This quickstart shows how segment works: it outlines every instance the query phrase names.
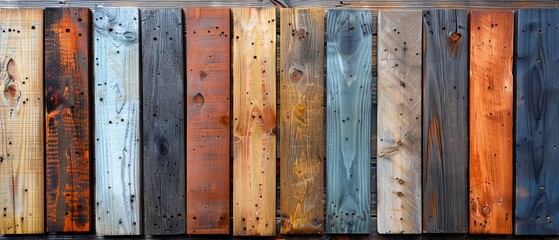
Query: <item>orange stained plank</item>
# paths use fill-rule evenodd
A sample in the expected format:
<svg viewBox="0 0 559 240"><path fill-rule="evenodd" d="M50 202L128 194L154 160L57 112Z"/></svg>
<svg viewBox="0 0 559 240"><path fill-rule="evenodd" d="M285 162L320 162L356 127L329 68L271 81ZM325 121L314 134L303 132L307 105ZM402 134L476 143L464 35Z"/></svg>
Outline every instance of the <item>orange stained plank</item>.
<svg viewBox="0 0 559 240"><path fill-rule="evenodd" d="M512 11L472 11L470 15L470 140L470 223L469 232L477 234L512 234L512 212L513 138L513 89L512 66L513 49L514 15Z"/></svg>

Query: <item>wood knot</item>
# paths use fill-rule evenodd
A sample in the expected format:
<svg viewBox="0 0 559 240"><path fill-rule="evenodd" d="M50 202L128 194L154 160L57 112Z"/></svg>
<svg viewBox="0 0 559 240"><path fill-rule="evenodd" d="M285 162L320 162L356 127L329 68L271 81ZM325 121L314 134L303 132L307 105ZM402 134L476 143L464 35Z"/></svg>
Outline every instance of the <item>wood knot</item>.
<svg viewBox="0 0 559 240"><path fill-rule="evenodd" d="M303 76L303 72L301 70L295 69L291 74L291 78L292 80L297 82L301 80L302 80Z"/></svg>
<svg viewBox="0 0 559 240"><path fill-rule="evenodd" d="M405 82L401 81L400 84L403 88L404 87L406 86Z"/></svg>
<svg viewBox="0 0 559 240"><path fill-rule="evenodd" d="M401 179L397 179L399 184L403 185L404 183L405 185L405 181Z"/></svg>
<svg viewBox="0 0 559 240"><path fill-rule="evenodd" d="M207 77L207 73L204 71L200 71L200 78L203 79Z"/></svg>
<svg viewBox="0 0 559 240"><path fill-rule="evenodd" d="M221 123L227 126L229 126L230 122L230 117L226 115L221 118Z"/></svg>
<svg viewBox="0 0 559 240"><path fill-rule="evenodd" d="M451 41L457 41L461 38L461 34L456 32L453 32L450 36Z"/></svg>
<svg viewBox="0 0 559 240"><path fill-rule="evenodd" d="M300 36L304 36L306 32L304 29L299 29L298 32Z"/></svg>
<svg viewBox="0 0 559 240"><path fill-rule="evenodd" d="M402 197L405 195L401 192L398 192L397 195L398 197Z"/></svg>
<svg viewBox="0 0 559 240"><path fill-rule="evenodd" d="M400 146L404 146L404 143L402 141L399 141L397 142L398 146L402 147Z"/></svg>
<svg viewBox="0 0 559 240"><path fill-rule="evenodd" d="M157 138L155 142L156 143L156 147L155 145L157 151L160 155L164 156L168 155L169 151L169 146L168 141L164 138Z"/></svg>
<svg viewBox="0 0 559 240"><path fill-rule="evenodd" d="M482 214L484 215L488 215L490 212L490 208L488 206L484 206L482 209Z"/></svg>
<svg viewBox="0 0 559 240"><path fill-rule="evenodd" d="M199 105L205 104L204 103L204 98L202 94L201 93L197 93L194 98L194 102Z"/></svg>

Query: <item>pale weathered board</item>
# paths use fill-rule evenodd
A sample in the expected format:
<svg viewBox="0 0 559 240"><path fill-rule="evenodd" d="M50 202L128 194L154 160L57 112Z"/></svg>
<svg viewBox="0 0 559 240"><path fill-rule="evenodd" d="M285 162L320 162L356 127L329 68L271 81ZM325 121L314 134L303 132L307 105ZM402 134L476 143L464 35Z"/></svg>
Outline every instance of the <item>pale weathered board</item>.
<svg viewBox="0 0 559 240"><path fill-rule="evenodd" d="M275 218L276 214L276 68L276 10L272 8L240 8L232 10L233 16L233 118L233 234L237 236L244 235L260 236L276 234Z"/></svg>
<svg viewBox="0 0 559 240"><path fill-rule="evenodd" d="M230 171L231 167L230 156L231 74L230 30L231 22L231 16L230 9L190 8L186 10L186 39L188 48L186 49L187 61L186 65L187 85L186 101L187 117L187 195L187 234L230 234L230 209L231 195L230 182L231 176Z"/></svg>
<svg viewBox="0 0 559 240"><path fill-rule="evenodd" d="M422 229L421 192L421 147L422 59L422 11L380 11L378 25L378 157L377 162L378 226L379 233L421 233Z"/></svg>
<svg viewBox="0 0 559 240"><path fill-rule="evenodd" d="M43 136L44 128L43 69L43 11L35 9L30 10L0 9L0 16L0 163L0 227L0 234L31 234L44 232L44 140Z"/></svg>
<svg viewBox="0 0 559 240"><path fill-rule="evenodd" d="M186 229L184 216L186 212L185 207L186 182L185 169L185 146L184 68L182 9L178 8L167 8L163 9L142 9L140 13L141 17L142 55L142 81L143 129L142 133L143 155L143 205L144 233L150 235L175 234L184 234Z"/></svg>
<svg viewBox="0 0 559 240"><path fill-rule="evenodd" d="M327 101L326 122L327 161L326 176L326 232L337 234L345 233L356 234L368 234L371 230L371 218L370 189L371 167L370 163L371 155L371 123L372 47L372 12L367 10L329 10L327 16L327 88L326 97Z"/></svg>
<svg viewBox="0 0 559 240"><path fill-rule="evenodd" d="M132 235L141 233L140 194L140 102L139 25L138 10L134 8L95 8L93 19L94 72L95 136L95 194L96 232L100 235Z"/></svg>
<svg viewBox="0 0 559 240"><path fill-rule="evenodd" d="M470 152L469 176L470 188L470 207L469 232L477 234L512 234L512 217L513 151L513 130L513 88L512 67L513 49L514 15L512 11L487 11L478 10L470 12L470 88L469 92Z"/></svg>
<svg viewBox="0 0 559 240"><path fill-rule="evenodd" d="M556 174L559 167L559 126L557 122L559 118L559 61L559 9L538 9L536 10L521 10L517 12L516 21L515 58L516 108L516 190L515 231L516 235L559 235L559 226L557 222L559 211L559 179Z"/></svg>
<svg viewBox="0 0 559 240"><path fill-rule="evenodd" d="M45 80L46 114L46 180L47 232L90 232L93 211L91 204L91 172L90 155L91 137L90 74L90 41L91 11L86 8L47 8L45 12Z"/></svg>
<svg viewBox="0 0 559 240"><path fill-rule="evenodd" d="M324 232L324 147L325 141L324 116L324 80L324 23L325 11L321 9L297 9L287 8L280 11L280 89L279 95L281 99L279 122L281 140L280 145L280 175L281 234L320 234Z"/></svg>
<svg viewBox="0 0 559 240"><path fill-rule="evenodd" d="M423 68L423 151L423 233L467 233L468 229L468 85L468 38L468 14L466 10L429 10L423 12L423 26L424 32L423 57L424 61Z"/></svg>

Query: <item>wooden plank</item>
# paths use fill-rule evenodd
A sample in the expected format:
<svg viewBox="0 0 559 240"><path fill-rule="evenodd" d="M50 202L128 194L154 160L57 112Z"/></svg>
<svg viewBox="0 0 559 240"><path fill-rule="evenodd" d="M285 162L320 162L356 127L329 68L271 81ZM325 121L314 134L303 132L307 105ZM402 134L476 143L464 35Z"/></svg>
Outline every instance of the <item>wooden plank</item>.
<svg viewBox="0 0 559 240"><path fill-rule="evenodd" d="M91 109L89 97L90 70L89 66L90 50L89 43L91 21L89 8L47 8L45 12L45 86L46 108L46 171L47 232L90 232L91 220L92 216L90 187L91 183L90 154L90 123Z"/></svg>
<svg viewBox="0 0 559 240"><path fill-rule="evenodd" d="M43 90L43 11L36 9L30 10L0 9L0 84L2 94L0 98L0 208L2 214L0 218L0 234L32 234L44 232L44 142L43 133L44 129Z"/></svg>
<svg viewBox="0 0 559 240"><path fill-rule="evenodd" d="M144 233L149 235L178 234L185 233L186 226L184 217L185 211L185 193L186 189L185 162L184 89L184 69L182 8L167 8L165 9L141 9L142 63L142 78L143 130L142 134L143 154L143 171Z"/></svg>
<svg viewBox="0 0 559 240"><path fill-rule="evenodd" d="M378 153L377 179L378 207L378 233L421 233L422 228L421 201L421 108L422 66L422 11L379 11L378 40L378 72Z"/></svg>
<svg viewBox="0 0 559 240"><path fill-rule="evenodd" d="M467 233L468 229L468 100L468 14L466 10L428 10L423 12L423 34L424 38L423 51L424 55L423 110L423 175L423 233Z"/></svg>
<svg viewBox="0 0 559 240"><path fill-rule="evenodd" d="M324 9L281 9L280 14L281 23L280 34L280 94L281 98L280 125L280 135L284 140L280 142L281 218L281 234L320 234L324 232L324 209L323 205L324 191L324 140L325 136L324 119L324 23L325 13Z"/></svg>
<svg viewBox="0 0 559 240"><path fill-rule="evenodd" d="M187 64L186 62L187 88L186 100L187 106L187 174L187 234L230 234L230 203L231 199L230 186L230 152L231 72L230 34L231 16L230 9L190 8L185 10L186 18Z"/></svg>
<svg viewBox="0 0 559 240"><path fill-rule="evenodd" d="M233 89L233 234L237 236L244 235L260 236L269 235L275 235L276 229L275 221L276 209L276 97L276 21L276 11L272 8L241 8L233 10Z"/></svg>
<svg viewBox="0 0 559 240"><path fill-rule="evenodd" d="M558 216L559 210L556 203L559 202L559 180L556 176L556 170L559 166L559 152L556 148L559 144L559 127L556 123L559 118L559 112L557 108L559 101L559 68L557 68L557 60L559 56L559 9L540 9L536 10L521 10L517 12L516 21L515 61L516 103L516 189L515 234L520 235L559 235L559 225L554 223Z"/></svg>
<svg viewBox="0 0 559 240"><path fill-rule="evenodd" d="M354 11L346 10L329 10L327 16L327 115L326 124L327 148L326 219L326 232L333 233L367 234L371 231L370 212L370 194L371 122L372 46L372 12L367 10Z"/></svg>
<svg viewBox="0 0 559 240"><path fill-rule="evenodd" d="M469 233L508 234L512 233L512 116L513 93L512 64L514 20L512 11L475 11L470 12L470 118L470 223Z"/></svg>
<svg viewBox="0 0 559 240"><path fill-rule="evenodd" d="M95 208L97 235L132 235L141 233L140 196L140 111L139 100L140 96L139 73L139 31L138 10L134 8L104 8L100 7L94 9L94 29L93 33L94 51L95 139L95 172L96 176L95 191L96 203Z"/></svg>

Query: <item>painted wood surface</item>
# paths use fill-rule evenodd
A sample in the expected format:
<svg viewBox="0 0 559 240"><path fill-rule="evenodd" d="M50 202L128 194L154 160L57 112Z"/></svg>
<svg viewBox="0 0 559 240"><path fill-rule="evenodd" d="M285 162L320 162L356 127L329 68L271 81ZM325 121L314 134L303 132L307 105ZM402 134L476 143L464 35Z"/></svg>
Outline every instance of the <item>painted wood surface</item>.
<svg viewBox="0 0 559 240"><path fill-rule="evenodd" d="M46 180L47 232L87 232L91 230L92 213L91 204L91 169L90 156L91 136L90 121L91 113L89 84L90 80L90 41L91 11L86 8L47 8L45 12L45 87L46 109Z"/></svg>
<svg viewBox="0 0 559 240"><path fill-rule="evenodd" d="M275 216L276 212L276 90L276 11L272 8L240 8L232 10L233 16L233 118L233 234L237 236L244 235L260 236L276 234Z"/></svg>
<svg viewBox="0 0 559 240"><path fill-rule="evenodd" d="M43 68L43 10L1 9L0 14L0 160L0 213L0 234L31 234L44 232L44 142L43 133L44 129Z"/></svg>
<svg viewBox="0 0 559 240"><path fill-rule="evenodd" d="M357 234L367 234L371 231L370 212L370 199L371 117L372 51L372 12L365 10L356 11L344 10L329 10L327 16L327 90L326 95L327 103L326 136L327 147L326 152L327 156L326 211L326 232L338 234L344 233Z"/></svg>
<svg viewBox="0 0 559 240"><path fill-rule="evenodd" d="M513 85L512 72L512 61L514 20L512 11L485 11L478 10L470 12L470 97L469 101L470 110L469 114L470 128L470 217L469 232L479 234L508 234L512 233L512 138Z"/></svg>
<svg viewBox="0 0 559 240"><path fill-rule="evenodd" d="M143 155L143 204L144 233L149 235L180 234L185 233L186 227L184 216L185 212L185 194L186 188L185 161L184 82L183 27L182 18L182 9L177 8L173 9L142 9L140 13L141 17L142 56L142 79L143 129L142 133Z"/></svg>
<svg viewBox="0 0 559 240"><path fill-rule="evenodd" d="M423 175L423 210L422 225L424 233L467 233L468 229L468 99L468 48L468 14L466 10L429 10L423 12L423 48L424 68L423 93Z"/></svg>
<svg viewBox="0 0 559 240"><path fill-rule="evenodd" d="M421 150L422 56L422 11L379 11L378 42L378 157L377 161L378 231L382 233L421 233L422 229L421 194Z"/></svg>
<svg viewBox="0 0 559 240"><path fill-rule="evenodd" d="M559 226L556 222L559 215L559 192L557 188L559 181L556 174L556 170L559 166L559 128L557 121L559 114L557 107L559 103L559 44L559 9L536 9L532 10L520 10L516 14L515 62L516 102L516 186L515 233L519 235L559 235Z"/></svg>
<svg viewBox="0 0 559 240"><path fill-rule="evenodd" d="M231 103L230 38L231 14L229 9L189 8L185 10L186 16L186 39L188 48L186 50L187 60L186 64L187 86L186 102L187 116L187 195L187 234L230 234L230 203L231 199L230 186L230 121Z"/></svg>
<svg viewBox="0 0 559 240"><path fill-rule="evenodd" d="M100 8L94 8L93 33L94 61L95 147L95 194L96 232L100 235L129 235L140 234L141 219L140 210L140 122L139 45L139 25L138 10L134 8Z"/></svg>
<svg viewBox="0 0 559 240"><path fill-rule="evenodd" d="M281 229L281 234L320 234L324 232L324 154L325 135L324 122L325 118L324 111L325 103L324 98L325 82L324 69L324 26L325 11L321 9L281 9L280 14L280 92L280 136L282 136L280 143L280 177L281 183L280 187Z"/></svg>

